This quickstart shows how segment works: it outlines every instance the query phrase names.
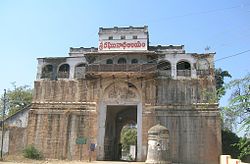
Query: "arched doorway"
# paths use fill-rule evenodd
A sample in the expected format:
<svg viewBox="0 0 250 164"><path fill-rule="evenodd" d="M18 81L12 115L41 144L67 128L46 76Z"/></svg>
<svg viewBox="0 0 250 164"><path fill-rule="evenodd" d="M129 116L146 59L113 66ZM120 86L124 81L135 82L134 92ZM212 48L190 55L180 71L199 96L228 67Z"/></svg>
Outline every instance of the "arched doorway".
<svg viewBox="0 0 250 164"><path fill-rule="evenodd" d="M106 128L105 130L104 147L105 160L121 160L121 149L120 144L121 131L124 126L130 122L137 122L137 106L135 105L108 105L107 108L106 122L105 126Z"/></svg>
<svg viewBox="0 0 250 164"><path fill-rule="evenodd" d="M97 160L120 160L120 147L119 147L121 131L124 125L128 124L129 122L133 122L137 124L137 141L136 150L137 148L136 154L137 160L141 160L142 147L142 105L138 90L132 83L123 82L125 83L114 83L110 85L104 89L104 93L101 100L99 104L99 108L98 125L99 125L97 142L98 148Z"/></svg>

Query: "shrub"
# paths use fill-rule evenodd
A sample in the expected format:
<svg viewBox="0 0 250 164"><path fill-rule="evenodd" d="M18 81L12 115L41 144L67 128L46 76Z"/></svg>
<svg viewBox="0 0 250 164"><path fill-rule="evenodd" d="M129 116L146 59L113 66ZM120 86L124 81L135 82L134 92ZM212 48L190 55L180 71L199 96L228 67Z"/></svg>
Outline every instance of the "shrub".
<svg viewBox="0 0 250 164"><path fill-rule="evenodd" d="M41 159L43 158L43 157L42 153L37 149L33 146L35 145L31 145L27 146L23 151L23 154L25 158L34 159L38 159L36 160Z"/></svg>

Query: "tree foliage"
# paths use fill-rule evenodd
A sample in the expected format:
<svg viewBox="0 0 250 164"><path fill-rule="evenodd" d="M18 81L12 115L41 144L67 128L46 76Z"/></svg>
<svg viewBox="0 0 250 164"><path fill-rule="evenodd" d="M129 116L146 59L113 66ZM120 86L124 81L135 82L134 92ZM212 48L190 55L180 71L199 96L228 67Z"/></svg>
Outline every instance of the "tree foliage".
<svg viewBox="0 0 250 164"><path fill-rule="evenodd" d="M225 95L227 87L226 88L225 79L227 77L231 78L232 77L229 72L221 69L222 68L217 68L216 70L215 68L215 73L216 89L216 93L217 93L215 98L218 102L221 98L221 97ZM220 110L220 111L222 118L222 125L223 129L228 129L232 131L233 127L232 126L234 121L231 116L234 114L228 111L224 110L223 106Z"/></svg>
<svg viewBox="0 0 250 164"><path fill-rule="evenodd" d="M18 111L26 107L30 104L31 104L32 100L32 96L33 90L27 85L21 86L17 86L15 82L13 83L12 84L13 88L12 89L8 89L6 93L6 104L7 111L6 109L6 114L10 116L11 115L12 115ZM3 106L3 101L1 101L1 110ZM3 96L2 94L2 98L3 100Z"/></svg>
<svg viewBox="0 0 250 164"><path fill-rule="evenodd" d="M221 112L223 117L223 123L224 131L223 129L222 134L223 154L229 154L234 158L238 158L242 160L242 161L249 162L250 152L250 139L246 137L247 136L249 136L250 126L250 74L248 74L244 77L239 79L231 80L228 84L223 86L224 91L225 90L227 89L232 91L231 97L230 98L229 103L226 107L225 106ZM225 129L229 129L232 130L234 125L236 128L239 123L241 126L240 130L245 130L245 136L240 138L230 131Z"/></svg>
<svg viewBox="0 0 250 164"><path fill-rule="evenodd" d="M240 139L236 134L231 131L227 129L223 129L225 130L222 130L222 154L227 155L231 155L233 159L234 158L238 158L239 154L240 156L240 151L238 147L234 146L238 143L239 143Z"/></svg>
<svg viewBox="0 0 250 164"><path fill-rule="evenodd" d="M225 96L226 90L226 89L224 85L225 81L224 82L225 77L229 77L230 78L232 77L228 71L224 71L220 68L216 69L215 70L215 76L216 84L217 96L219 100L224 94Z"/></svg>
<svg viewBox="0 0 250 164"><path fill-rule="evenodd" d="M131 128L128 126L126 126L122 129L121 134L121 139L122 149L126 151L129 151L130 145L136 145L137 139L137 132L136 128Z"/></svg>
<svg viewBox="0 0 250 164"><path fill-rule="evenodd" d="M231 131L227 129L223 129L225 130L222 130L222 154L227 155L231 155L233 159L234 158L238 158L245 162L249 162L248 159L250 156L250 139L246 137L239 137L234 133Z"/></svg>
<svg viewBox="0 0 250 164"><path fill-rule="evenodd" d="M231 121L237 124L240 124L241 126L240 130L245 129L246 135L249 135L250 127L250 74L247 74L246 76L240 79L236 79L231 81L228 85L227 88L232 90L233 91L230 98L229 104L228 106L224 108L227 114L228 113L229 114L229 118L231 118Z"/></svg>
<svg viewBox="0 0 250 164"><path fill-rule="evenodd" d="M238 158L244 161L245 162L250 162L249 160L250 154L250 139L246 137L242 137L244 138L240 138L239 142L233 145L238 148L240 152Z"/></svg>
<svg viewBox="0 0 250 164"><path fill-rule="evenodd" d="M250 86L250 74L249 74L243 78L230 81L228 84L225 84L224 79L226 77L231 77L228 71L224 71L220 68L215 70L215 75L217 96L219 100L225 94L226 90L231 90L233 91L227 107L222 108L221 112L223 121L222 138L222 154L230 154L234 158L238 158L246 162L250 155L250 142L249 138L245 137L239 137L234 133L232 132L233 126L239 123L243 125L241 129L245 129L246 131L245 135L249 135L250 125Z"/></svg>

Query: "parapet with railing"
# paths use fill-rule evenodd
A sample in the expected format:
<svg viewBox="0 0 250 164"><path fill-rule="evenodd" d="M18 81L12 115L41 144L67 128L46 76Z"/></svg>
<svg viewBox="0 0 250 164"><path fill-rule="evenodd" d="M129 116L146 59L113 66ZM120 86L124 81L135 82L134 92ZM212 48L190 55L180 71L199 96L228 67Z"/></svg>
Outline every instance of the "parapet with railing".
<svg viewBox="0 0 250 164"><path fill-rule="evenodd" d="M139 72L137 73L144 72L155 72L157 69L157 65L155 64L93 64L86 66L86 73L90 73L105 72Z"/></svg>

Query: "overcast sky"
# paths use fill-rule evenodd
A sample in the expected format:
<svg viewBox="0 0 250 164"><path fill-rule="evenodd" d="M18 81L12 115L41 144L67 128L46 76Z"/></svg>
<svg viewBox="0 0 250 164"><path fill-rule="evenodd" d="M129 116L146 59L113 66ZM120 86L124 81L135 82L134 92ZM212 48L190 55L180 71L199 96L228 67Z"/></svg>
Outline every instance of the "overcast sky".
<svg viewBox="0 0 250 164"><path fill-rule="evenodd" d="M68 56L69 47L97 47L98 39L98 31L99 27L127 26L141 26L148 25L149 29L150 45L167 45L171 44L176 45L185 45L186 52L204 53L206 47L210 47L209 51L216 52L215 60L240 53L246 52L236 56L215 62L216 68L220 67L224 70L228 70L235 79L243 76L250 72L250 0L214 0L200 1L194 0L184 1L176 0L172 1L168 0L128 0L124 1L112 0L43 0L0 0L0 41L1 67L0 95L5 87L7 89L11 88L11 82L16 81L17 85L22 85L26 84L33 87L33 83L36 77L37 58L40 57ZM227 98L224 98L222 104L226 103Z"/></svg>

